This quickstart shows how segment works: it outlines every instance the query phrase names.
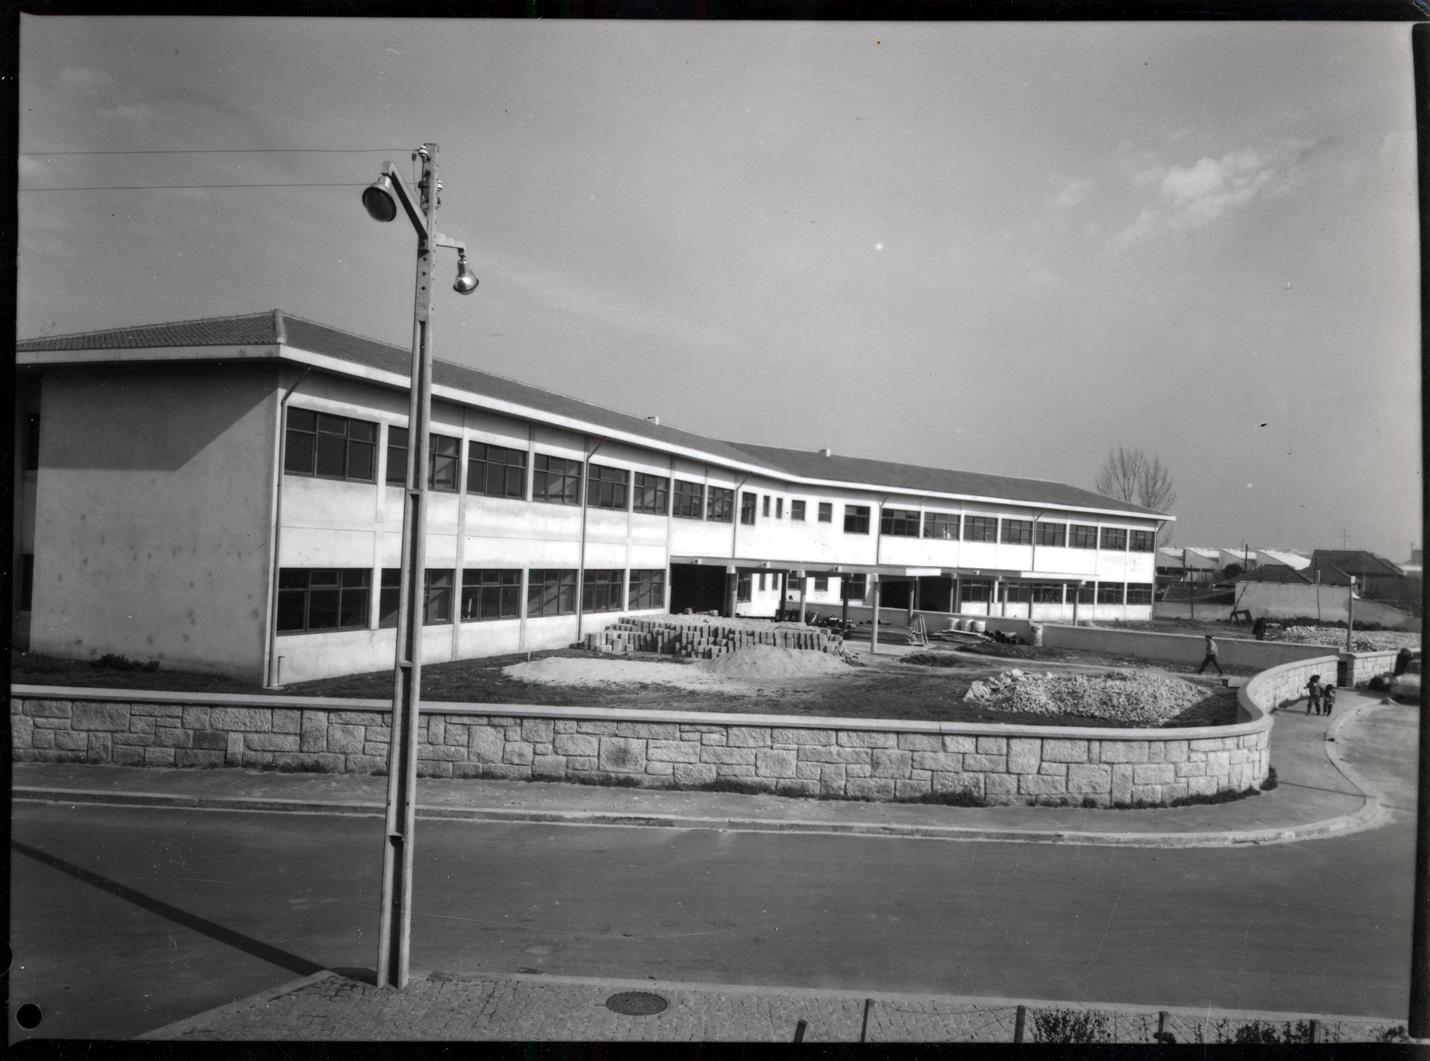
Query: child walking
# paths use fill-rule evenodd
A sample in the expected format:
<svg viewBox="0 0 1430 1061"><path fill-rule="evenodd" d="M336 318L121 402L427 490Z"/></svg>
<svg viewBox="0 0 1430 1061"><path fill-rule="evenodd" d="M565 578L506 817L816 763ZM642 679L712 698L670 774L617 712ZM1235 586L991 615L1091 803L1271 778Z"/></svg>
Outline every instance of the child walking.
<svg viewBox="0 0 1430 1061"><path fill-rule="evenodd" d="M1335 702L1335 697L1336 687L1331 683L1327 683L1324 689L1322 697L1322 713L1327 716L1331 715Z"/></svg>
<svg viewBox="0 0 1430 1061"><path fill-rule="evenodd" d="M1322 689L1319 674L1311 676L1306 685L1308 692L1308 705L1306 711L1308 715L1314 711L1317 715L1321 714Z"/></svg>

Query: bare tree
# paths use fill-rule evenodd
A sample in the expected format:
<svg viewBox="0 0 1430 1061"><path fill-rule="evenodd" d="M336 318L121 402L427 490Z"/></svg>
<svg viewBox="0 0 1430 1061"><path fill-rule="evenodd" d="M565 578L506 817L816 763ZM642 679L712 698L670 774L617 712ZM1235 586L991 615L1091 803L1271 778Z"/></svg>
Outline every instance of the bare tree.
<svg viewBox="0 0 1430 1061"><path fill-rule="evenodd" d="M1095 482L1095 490L1105 496L1136 503L1159 512L1165 512L1175 503L1177 496L1170 471L1156 455L1149 456L1140 449L1119 448L1110 452L1098 473Z"/></svg>

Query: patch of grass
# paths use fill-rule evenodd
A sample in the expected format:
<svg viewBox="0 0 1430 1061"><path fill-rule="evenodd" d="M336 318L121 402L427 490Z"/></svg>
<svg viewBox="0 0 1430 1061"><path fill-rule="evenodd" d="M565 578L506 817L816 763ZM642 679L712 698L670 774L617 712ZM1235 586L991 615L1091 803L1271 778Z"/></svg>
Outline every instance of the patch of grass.
<svg viewBox="0 0 1430 1061"><path fill-rule="evenodd" d="M161 669L158 661L135 662L112 654L93 660L70 659L11 650L11 682L15 684L43 685L82 688L108 688L195 692L234 693L263 693L262 684L224 675Z"/></svg>
<svg viewBox="0 0 1430 1061"><path fill-rule="evenodd" d="M943 668L959 668L971 666L970 662L955 655L942 652L920 652L910 654L902 658L902 662L919 665Z"/></svg>
<svg viewBox="0 0 1430 1061"><path fill-rule="evenodd" d="M1279 783L1276 771L1274 767L1268 767L1268 772L1267 776L1262 782L1260 786L1261 791L1269 791L1277 788Z"/></svg>

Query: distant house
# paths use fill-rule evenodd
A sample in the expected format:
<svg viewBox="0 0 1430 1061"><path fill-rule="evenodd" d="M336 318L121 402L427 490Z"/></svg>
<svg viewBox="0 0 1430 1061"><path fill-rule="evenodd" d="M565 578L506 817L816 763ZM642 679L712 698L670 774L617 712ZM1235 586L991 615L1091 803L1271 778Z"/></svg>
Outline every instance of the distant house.
<svg viewBox="0 0 1430 1061"><path fill-rule="evenodd" d="M1347 585L1353 576L1359 596L1392 602L1404 600L1409 594L1410 585L1404 570L1394 563L1365 550L1327 550L1317 549L1313 553L1308 571L1314 582L1319 572L1319 582L1328 585Z"/></svg>
<svg viewBox="0 0 1430 1061"><path fill-rule="evenodd" d="M1163 546L1156 551L1156 580L1159 596L1166 596L1166 591L1177 584L1204 586L1211 584L1219 567L1218 550L1201 548Z"/></svg>

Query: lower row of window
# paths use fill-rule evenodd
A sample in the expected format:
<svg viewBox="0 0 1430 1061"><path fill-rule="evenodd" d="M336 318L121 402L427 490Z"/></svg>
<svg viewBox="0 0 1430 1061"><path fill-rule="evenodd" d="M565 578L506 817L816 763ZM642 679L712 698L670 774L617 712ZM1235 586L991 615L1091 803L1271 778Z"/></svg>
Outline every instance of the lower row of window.
<svg viewBox="0 0 1430 1061"><path fill-rule="evenodd" d="M276 627L279 633L371 628L372 570L348 568L287 568L280 570ZM462 622L521 618L523 569L464 569L458 598L454 569L428 569L425 573L422 601L423 624L450 624L456 614ZM631 569L628 588L624 569L587 569L581 573L581 611L602 612L665 607L665 571L661 569ZM526 573L526 618L576 614L577 569L533 569ZM395 628L399 606L399 569L383 569L378 589L376 627Z"/></svg>

